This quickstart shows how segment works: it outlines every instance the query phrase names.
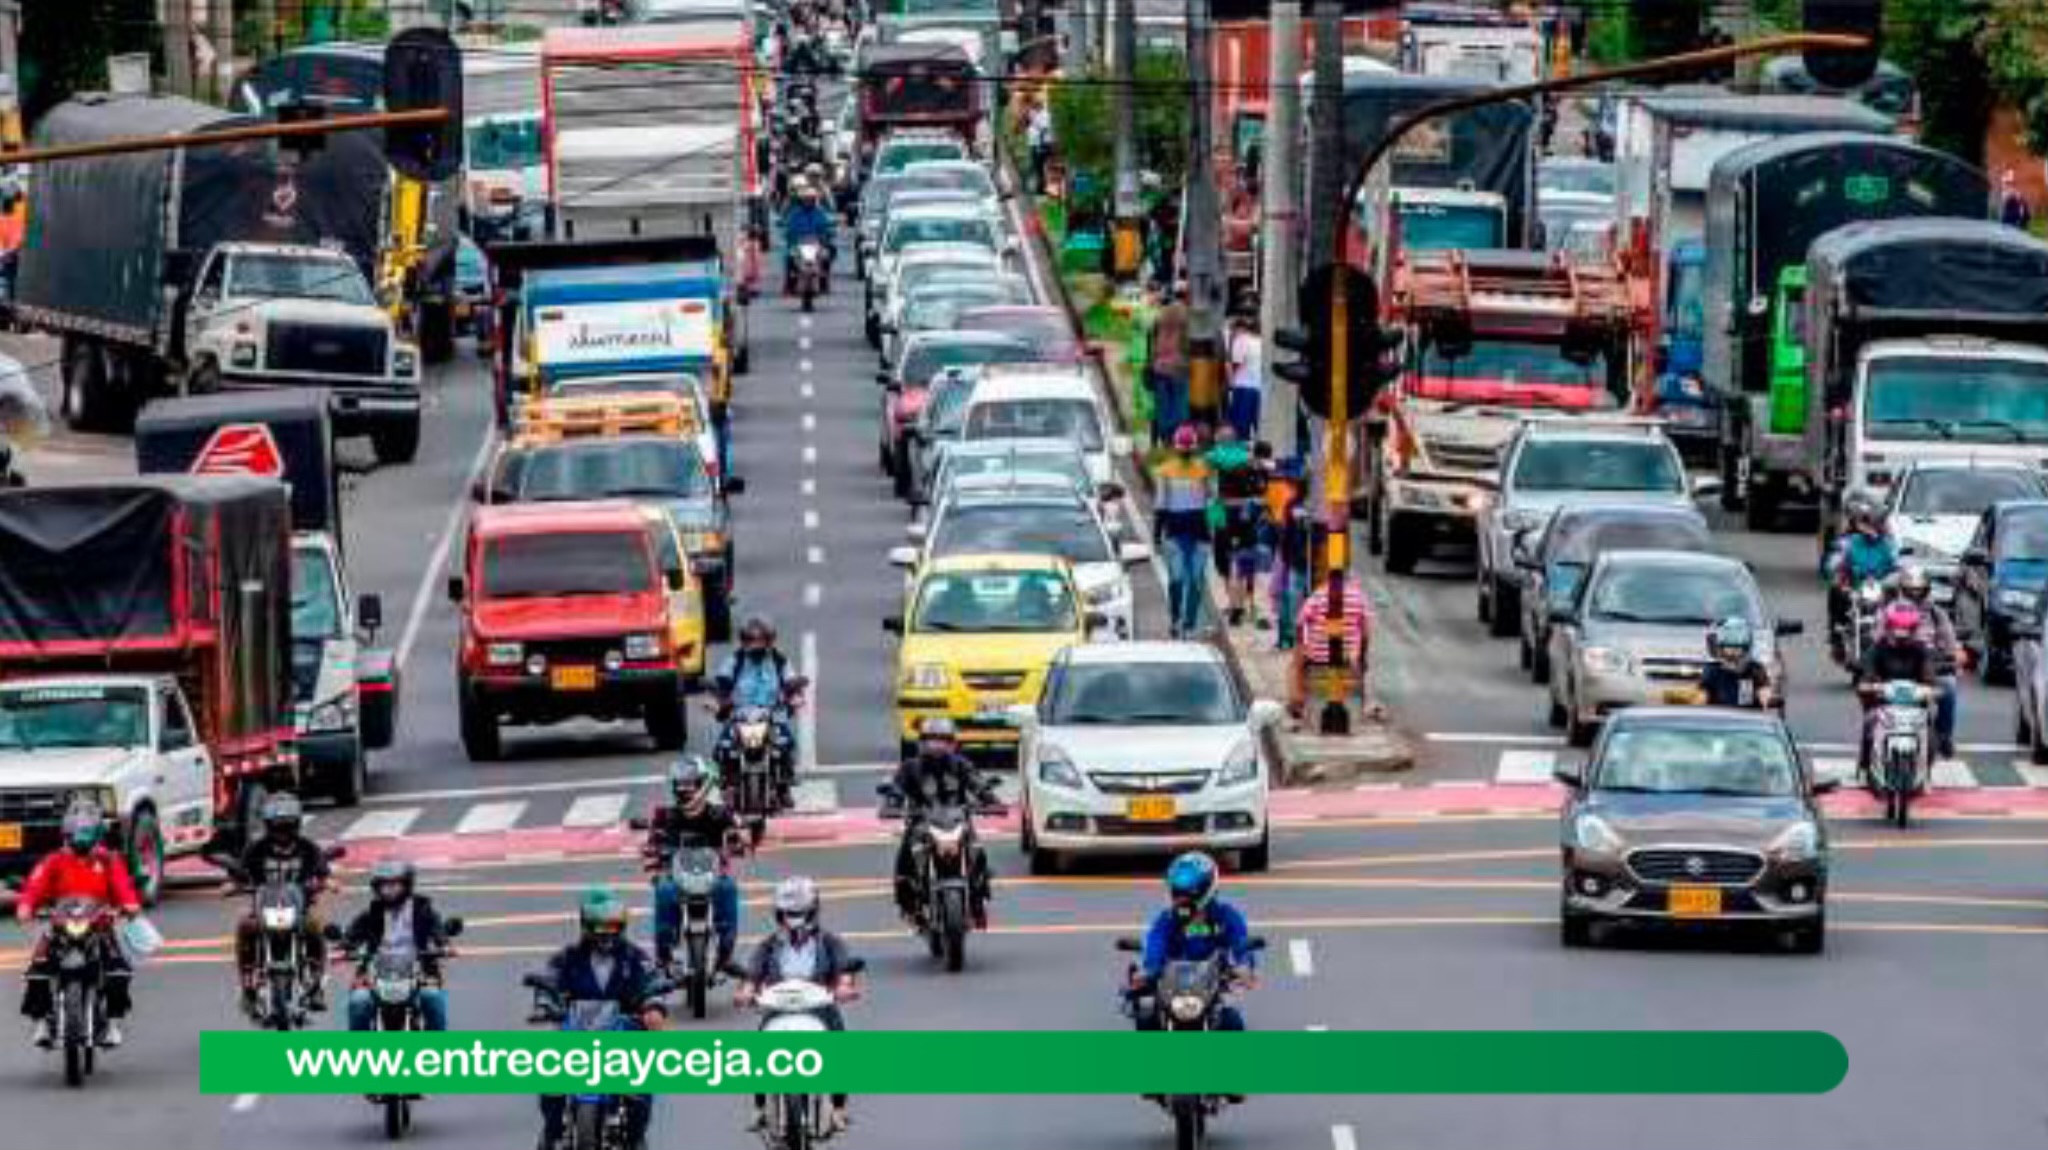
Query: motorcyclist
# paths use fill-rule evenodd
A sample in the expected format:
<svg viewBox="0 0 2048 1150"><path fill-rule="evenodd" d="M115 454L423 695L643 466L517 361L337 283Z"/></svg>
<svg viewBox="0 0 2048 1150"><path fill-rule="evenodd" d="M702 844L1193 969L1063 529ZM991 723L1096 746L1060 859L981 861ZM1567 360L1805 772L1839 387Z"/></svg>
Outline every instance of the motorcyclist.
<svg viewBox="0 0 2048 1150"><path fill-rule="evenodd" d="M717 940L716 966L721 970L732 966L740 911L740 891L730 869L730 859L746 851L742 823L720 796L714 766L701 755L686 754L669 769L670 802L654 809L642 853L648 867L655 872L656 959L665 967L673 963L675 946L681 934L683 909L681 895L668 866L678 852L689 847L719 850L723 864L711 893L712 921Z"/></svg>
<svg viewBox="0 0 2048 1150"><path fill-rule="evenodd" d="M299 923L307 971L312 975L303 1006L312 1011L326 1010L323 975L326 956L324 927L314 910L317 897L330 886L331 869L327 855L318 844L302 836L303 810L300 800L289 792L268 795L260 811L264 834L245 848L238 862L237 883L254 888L272 881L297 882L305 896L304 912ZM257 1011L260 980L257 957L263 929L252 911L238 922L236 930L236 953L241 978L244 1009L253 1014Z"/></svg>
<svg viewBox="0 0 2048 1150"><path fill-rule="evenodd" d="M421 980L418 996L420 1018L427 1031L447 1030L447 1001L441 961L449 946L446 923L428 897L416 893L416 871L411 861L389 858L376 862L368 879L373 901L349 923L344 936L347 946L367 957L407 953L419 956ZM375 1021L376 1003L370 987L360 977L348 996L347 1010L350 1031L371 1031Z"/></svg>
<svg viewBox="0 0 2048 1150"><path fill-rule="evenodd" d="M1132 976L1128 993L1152 1002L1152 1009L1136 1011L1133 1016L1139 1030L1156 1030L1162 1026L1156 1012L1158 1004L1145 994L1171 961L1202 961L1222 950L1238 974L1238 986L1252 986L1255 961L1248 920L1235 906L1216 896L1218 869L1213 859L1198 850L1180 855L1171 862L1165 875L1170 902L1154 916L1145 936L1139 963ZM1241 1012L1227 1001L1218 1007L1217 1029L1234 1031L1246 1029Z"/></svg>
<svg viewBox="0 0 2048 1150"><path fill-rule="evenodd" d="M1881 582L1891 577L1898 568L1898 553L1896 543L1887 530L1881 505L1868 492L1858 491L1850 495L1845 504L1848 529L1837 543L1827 562L1829 582L1828 603L1831 639L1838 662L1842 659L1845 649L1844 639L1856 589L1869 581Z"/></svg>
<svg viewBox="0 0 2048 1150"><path fill-rule="evenodd" d="M941 715L926 718L920 726L917 752L900 764L891 783L904 804L905 826L896 857L894 882L897 907L904 918L914 920L919 912L913 846L924 809L941 803L994 803L992 786L960 751L954 721ZM971 914L977 929L985 929L990 885L985 858L978 843L969 842L973 860Z"/></svg>
<svg viewBox="0 0 2048 1150"><path fill-rule="evenodd" d="M1707 644L1711 661L1701 671L1699 684L1707 705L1761 709L1773 707L1779 702L1770 669L1754 656L1754 637L1752 625L1742 617L1728 617L1708 631Z"/></svg>
<svg viewBox="0 0 2048 1150"><path fill-rule="evenodd" d="M1865 653L1857 674L1858 692L1865 709L1859 752L1859 771L1868 776L1880 692L1886 684L1899 681L1918 683L1929 688L1937 688L1938 669L1934 653L1924 638L1925 619L1919 608L1907 600L1891 602L1880 612L1876 640Z"/></svg>
<svg viewBox="0 0 2048 1150"><path fill-rule="evenodd" d="M823 250L824 270L828 275L836 254L834 217L821 201L820 189L804 178L793 189L795 200L785 216L785 294L795 293L796 253L797 246L806 241L818 242Z"/></svg>
<svg viewBox="0 0 2048 1150"><path fill-rule="evenodd" d="M849 965L854 958L844 941L835 933L821 928L820 901L814 880L800 875L783 879L774 890L773 901L776 929L759 943L750 960L747 975L735 994L737 1005L750 1007L762 989L790 979L809 982L831 989L837 1002L849 1001L858 995L857 983ZM833 1095L828 1120L834 1132L848 1128L847 1095ZM820 1009L817 1017L830 1031L844 1031L845 1023L837 1004ZM766 1095L755 1095L752 1128L758 1130L767 1126Z"/></svg>
<svg viewBox="0 0 2048 1150"><path fill-rule="evenodd" d="M739 646L729 654L714 682L720 720L728 719L735 708L764 708L776 716L775 737L783 742L785 753L780 756L785 774L777 784L786 803L794 780L788 773L795 757L794 733L789 722L789 710L804 681L791 672L786 656L776 647L777 633L772 623L763 616L752 616L742 623ZM721 751L730 736L729 727L719 735Z"/></svg>
<svg viewBox="0 0 2048 1150"><path fill-rule="evenodd" d="M1936 665L1938 691L1934 722L1938 755L1946 760L1955 756L1954 734L1958 717L1958 695L1957 668L1967 663L1967 652L1959 641L1951 614L1932 599L1932 579L1919 564L1908 564L1901 568L1891 585L1896 597L1917 606L1923 615L1923 639L1933 653Z"/></svg>
<svg viewBox="0 0 2048 1150"><path fill-rule="evenodd" d="M584 893L579 906L580 939L551 955L542 977L564 1004L579 1002L610 1002L642 1029L657 1030L664 1026L668 1013L658 994L662 986L653 958L626 937L628 910L622 898L599 887ZM627 1119L627 1145L642 1147L654 1103L650 1095L627 1095L620 1097ZM550 1094L539 1099L544 1124L540 1150L551 1150L562 1142L566 1097Z"/></svg>
<svg viewBox="0 0 2048 1150"><path fill-rule="evenodd" d="M83 799L70 805L62 821L63 846L38 861L16 897L15 915L25 928L39 911L67 899L90 899L128 919L141 913L141 901L122 855L104 845L105 815L97 804ZM131 970L119 946L104 938L101 949L105 1010L95 1042L106 1048L118 1047L124 1039L118 1022L131 1010ZM57 973L51 963L48 939L39 939L27 963L21 1013L34 1021L33 1042L47 1049L52 1043L53 982Z"/></svg>

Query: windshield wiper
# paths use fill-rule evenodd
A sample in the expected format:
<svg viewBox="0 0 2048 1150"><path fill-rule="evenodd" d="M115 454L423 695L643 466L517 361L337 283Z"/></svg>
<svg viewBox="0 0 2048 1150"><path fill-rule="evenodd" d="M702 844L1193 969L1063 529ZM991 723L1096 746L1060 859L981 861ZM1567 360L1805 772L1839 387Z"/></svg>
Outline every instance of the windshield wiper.
<svg viewBox="0 0 2048 1150"><path fill-rule="evenodd" d="M1872 420L1872 425L1879 427L1918 427L1934 431L1941 439L1954 439L1954 428L1949 422L1928 418L1888 418Z"/></svg>
<svg viewBox="0 0 2048 1150"><path fill-rule="evenodd" d="M2025 442L2028 437L2024 430L2012 422L1998 419L1969 419L1956 421L1952 426L1966 428L1981 428L2005 432L2013 442Z"/></svg>
<svg viewBox="0 0 2048 1150"><path fill-rule="evenodd" d="M667 486L644 485L609 488L606 493L609 497L646 497L681 498L697 494L694 489L678 489Z"/></svg>
<svg viewBox="0 0 2048 1150"><path fill-rule="evenodd" d="M1603 783L1596 789L1602 793L1653 794L1664 794L1673 793L1663 788L1659 788L1624 784L1615 784Z"/></svg>
<svg viewBox="0 0 2048 1150"><path fill-rule="evenodd" d="M1662 617L1655 617L1614 609L1598 609L1595 614L1600 620L1625 623L1658 624L1672 622Z"/></svg>
<svg viewBox="0 0 2048 1150"><path fill-rule="evenodd" d="M1724 787L1710 787L1697 788L1694 793L1705 795L1736 797L1760 798L1781 797L1777 793L1752 789L1743 789Z"/></svg>

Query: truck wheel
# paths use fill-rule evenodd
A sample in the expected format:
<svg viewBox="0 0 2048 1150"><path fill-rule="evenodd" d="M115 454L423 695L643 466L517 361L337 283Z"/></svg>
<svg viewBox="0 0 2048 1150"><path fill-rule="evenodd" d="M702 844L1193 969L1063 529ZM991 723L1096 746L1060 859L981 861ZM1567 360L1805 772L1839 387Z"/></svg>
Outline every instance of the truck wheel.
<svg viewBox="0 0 2048 1150"><path fill-rule="evenodd" d="M159 825L154 811L146 807L138 810L129 823L124 834L126 863L134 880L136 890L145 906L156 906L163 888L165 870L164 845Z"/></svg>
<svg viewBox="0 0 2048 1150"><path fill-rule="evenodd" d="M1507 580L1489 576L1491 583L1489 634L1495 637L1512 637L1519 633L1521 619L1520 588Z"/></svg>
<svg viewBox="0 0 2048 1150"><path fill-rule="evenodd" d="M1418 531L1406 521L1406 517L1382 512L1381 518L1384 522L1384 562L1387 573L1402 575L1412 574L1420 557L1421 543L1417 537Z"/></svg>
<svg viewBox="0 0 2048 1150"><path fill-rule="evenodd" d="M425 363L434 364L446 362L453 357L455 350L455 324L452 304L445 302L422 304L418 322L420 353Z"/></svg>
<svg viewBox="0 0 2048 1150"><path fill-rule="evenodd" d="M679 697L674 702L650 704L646 709L645 720L648 732L657 750L664 751L676 751L687 743L687 706Z"/></svg>
<svg viewBox="0 0 2048 1150"><path fill-rule="evenodd" d="M415 418L406 422L380 425L371 435L374 452L380 465L410 463L417 456L421 431L419 420Z"/></svg>
<svg viewBox="0 0 2048 1150"><path fill-rule="evenodd" d="M359 740L346 764L328 783L328 795L339 807L352 807L358 804L366 788L367 774L367 754Z"/></svg>
<svg viewBox="0 0 2048 1150"><path fill-rule="evenodd" d="M1739 457L1732 448L1722 447L1719 453L1719 469L1722 486L1719 495L1719 502L1723 511L1731 513L1742 510L1744 502L1739 473Z"/></svg>
<svg viewBox="0 0 2048 1150"><path fill-rule="evenodd" d="M496 717L473 700L469 692L458 690L460 735L467 757L473 762L489 762L499 758L502 750L500 732Z"/></svg>
<svg viewBox="0 0 2048 1150"><path fill-rule="evenodd" d="M106 360L97 344L67 338L63 344L61 373L62 391L60 407L67 426L76 431L92 431L102 429L107 423L106 407L107 369Z"/></svg>
<svg viewBox="0 0 2048 1150"><path fill-rule="evenodd" d="M1752 532L1769 532L1775 530L1779 516L1779 494L1772 483L1766 478L1753 474L1746 500L1745 515L1745 526Z"/></svg>

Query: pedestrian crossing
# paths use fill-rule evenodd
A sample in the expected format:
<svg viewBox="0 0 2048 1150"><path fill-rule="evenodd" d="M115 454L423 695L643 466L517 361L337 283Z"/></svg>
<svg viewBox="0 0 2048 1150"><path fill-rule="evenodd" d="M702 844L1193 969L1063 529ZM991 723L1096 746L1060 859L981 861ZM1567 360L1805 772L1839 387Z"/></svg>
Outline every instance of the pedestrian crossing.
<svg viewBox="0 0 2048 1150"><path fill-rule="evenodd" d="M1932 771L1932 786L1938 790L1971 791L1989 789L2048 789L2048 767L2037 766L2023 756L2002 755L1994 751L1972 754L1967 752L1960 758L1938 761ZM1583 753L1560 749L1515 747L1496 750L1491 775L1485 780L1447 779L1423 784L1440 786L1499 785L1543 785L1553 783L1552 772L1558 765L1582 761ZM1854 783L1856 760L1854 753L1821 753L1808 748L1816 779L1837 779L1846 785ZM1828 752L1838 750L1831 743L1823 747Z"/></svg>

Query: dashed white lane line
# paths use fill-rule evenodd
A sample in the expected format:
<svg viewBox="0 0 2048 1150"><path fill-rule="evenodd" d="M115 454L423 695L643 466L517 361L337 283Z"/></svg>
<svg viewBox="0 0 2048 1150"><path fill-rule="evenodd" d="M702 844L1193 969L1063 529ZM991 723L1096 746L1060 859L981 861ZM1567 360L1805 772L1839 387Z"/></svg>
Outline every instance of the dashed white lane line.
<svg viewBox="0 0 2048 1150"><path fill-rule="evenodd" d="M1290 939L1288 946L1290 964L1295 975L1305 979L1313 976L1314 966L1312 951L1309 940L1305 938Z"/></svg>
<svg viewBox="0 0 2048 1150"><path fill-rule="evenodd" d="M806 443L803 447L801 453L804 464L809 465L815 465L817 461L817 449L815 444Z"/></svg>
<svg viewBox="0 0 2048 1150"><path fill-rule="evenodd" d="M805 530L810 531L818 530L820 523L819 513L813 508L807 508L803 513L803 522Z"/></svg>
<svg viewBox="0 0 2048 1150"><path fill-rule="evenodd" d="M400 838L422 814L421 808L413 806L382 810L371 810L357 817L339 836L344 841L377 838Z"/></svg>
<svg viewBox="0 0 2048 1150"><path fill-rule="evenodd" d="M395 665L403 669L417 640L429 606L434 600L435 585L448 561L453 541L467 507L469 490L475 486L488 461L495 438L494 427L487 425L462 486L452 500L448 515L416 588L394 657Z"/></svg>
<svg viewBox="0 0 2048 1150"><path fill-rule="evenodd" d="M804 586L803 595L804 605L809 608L814 608L820 605L822 598L822 586L817 583L808 583Z"/></svg>
<svg viewBox="0 0 2048 1150"><path fill-rule="evenodd" d="M800 385L800 393L802 398L806 400L810 400L815 398L815 386L809 382L805 382Z"/></svg>
<svg viewBox="0 0 2048 1150"><path fill-rule="evenodd" d="M799 340L799 349L804 352L808 352L812 350L812 338L808 335L800 335Z"/></svg>
<svg viewBox="0 0 2048 1150"><path fill-rule="evenodd" d="M1348 1124L1338 1124L1331 1127L1332 1150L1357 1150L1357 1139L1354 1127Z"/></svg>
<svg viewBox="0 0 2048 1150"><path fill-rule="evenodd" d="M815 497L817 492L817 480L813 477L805 477L801 482L800 486L802 495L807 498Z"/></svg>
<svg viewBox="0 0 2048 1150"><path fill-rule="evenodd" d="M236 1097L231 1104L231 1110L237 1113L246 1113L254 1109L263 1097L259 1094L241 1094Z"/></svg>
<svg viewBox="0 0 2048 1150"><path fill-rule="evenodd" d="M481 803L468 809L455 828L455 834L460 835L497 833L509 830L516 825L527 805L523 800Z"/></svg>
<svg viewBox="0 0 2048 1150"><path fill-rule="evenodd" d="M599 828L616 826L622 821L630 797L625 793L614 792L578 796L571 804L562 819L562 826L573 828Z"/></svg>
<svg viewBox="0 0 2048 1150"><path fill-rule="evenodd" d="M806 692L808 697L798 716L799 768L807 772L815 770L818 762L817 719L821 697L820 683L821 679L817 637L815 631L806 630L802 633L800 643L800 656L803 673L810 679Z"/></svg>
<svg viewBox="0 0 2048 1150"><path fill-rule="evenodd" d="M822 565L824 562L824 552L822 547L812 546L807 549L807 563L810 565Z"/></svg>
<svg viewBox="0 0 2048 1150"><path fill-rule="evenodd" d="M808 315L799 315L799 322L800 328L807 330L811 328L813 321L812 317Z"/></svg>
<svg viewBox="0 0 2048 1150"><path fill-rule="evenodd" d="M799 362L799 367L801 372L807 374L811 373L813 369L813 361L808 357L802 357Z"/></svg>
<svg viewBox="0 0 2048 1150"><path fill-rule="evenodd" d="M817 425L817 418L815 414L810 412L805 412L801 418L802 429L807 433L815 432Z"/></svg>

